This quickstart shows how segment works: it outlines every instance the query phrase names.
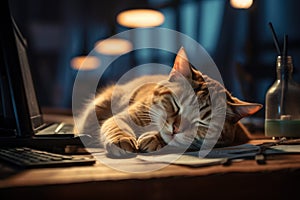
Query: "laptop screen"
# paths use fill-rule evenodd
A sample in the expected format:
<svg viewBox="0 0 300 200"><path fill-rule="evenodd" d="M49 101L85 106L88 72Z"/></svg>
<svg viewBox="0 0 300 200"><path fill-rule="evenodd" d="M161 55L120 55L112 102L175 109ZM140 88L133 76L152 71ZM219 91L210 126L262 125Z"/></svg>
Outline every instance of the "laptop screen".
<svg viewBox="0 0 300 200"><path fill-rule="evenodd" d="M26 51L27 49L26 42L22 36L15 23L11 14L8 1L6 0L1 1L0 11L1 15L0 19L2 27L0 38L1 46L1 71L0 89L1 95L1 106L0 114L1 124L0 122L1 129L14 129L17 136L25 137L30 136L40 127L44 124L37 99L32 79Z"/></svg>
<svg viewBox="0 0 300 200"><path fill-rule="evenodd" d="M38 119L41 117L40 110L36 95L35 90L32 79L28 60L26 50L26 42L23 38L15 23L13 20L14 27L14 31L16 40L16 44L19 58L22 75L27 103L28 104L29 112L31 119L33 122L34 127L36 128L40 125L41 121Z"/></svg>

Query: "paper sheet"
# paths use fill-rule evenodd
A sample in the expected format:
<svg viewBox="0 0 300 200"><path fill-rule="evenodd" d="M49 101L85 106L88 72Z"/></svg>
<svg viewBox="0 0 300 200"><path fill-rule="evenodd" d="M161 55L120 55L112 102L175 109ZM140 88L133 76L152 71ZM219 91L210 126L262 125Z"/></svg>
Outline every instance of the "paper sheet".
<svg viewBox="0 0 300 200"><path fill-rule="evenodd" d="M221 164L225 162L226 162L227 159L225 158L201 158L189 155L169 154L165 154L167 155L160 155L144 156L140 155L136 158L142 159L141 160L153 162L167 163L180 165L184 165L196 167L212 165Z"/></svg>
<svg viewBox="0 0 300 200"><path fill-rule="evenodd" d="M139 154L137 158L145 161L162 163L166 163L196 167L212 165L224 164L229 159L233 160L234 159L241 159L254 158L258 152L260 147L255 145L249 144L242 144L242 145L220 148L216 148L211 150L209 154L204 158L198 156L200 152L188 152L183 155L177 154L154 155L148 156L140 155ZM269 148L263 153L267 155L276 154L281 154L300 153L300 145L277 145Z"/></svg>
<svg viewBox="0 0 300 200"><path fill-rule="evenodd" d="M267 154L276 153L300 153L300 145L275 145L277 146L270 147L266 152Z"/></svg>

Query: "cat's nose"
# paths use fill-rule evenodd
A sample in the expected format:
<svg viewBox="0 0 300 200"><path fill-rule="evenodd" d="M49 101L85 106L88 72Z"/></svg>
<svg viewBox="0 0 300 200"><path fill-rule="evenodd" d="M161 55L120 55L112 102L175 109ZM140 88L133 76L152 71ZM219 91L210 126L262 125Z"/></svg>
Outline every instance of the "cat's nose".
<svg viewBox="0 0 300 200"><path fill-rule="evenodd" d="M179 128L174 122L173 127L173 134L177 134L179 132Z"/></svg>

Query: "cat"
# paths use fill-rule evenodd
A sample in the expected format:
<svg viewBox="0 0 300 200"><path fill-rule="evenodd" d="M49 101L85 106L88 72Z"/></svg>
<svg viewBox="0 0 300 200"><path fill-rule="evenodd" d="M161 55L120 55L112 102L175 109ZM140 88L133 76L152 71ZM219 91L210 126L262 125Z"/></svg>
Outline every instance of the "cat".
<svg viewBox="0 0 300 200"><path fill-rule="evenodd" d="M173 67L169 75L146 75L135 79L123 84L113 84L103 89L96 95L95 99L88 103L77 125L78 131L91 134L105 149L109 155L116 157L120 157L139 152L154 152L163 148L168 145L177 148L187 147L187 151L196 151L200 150L211 123L213 114L212 107L213 103L219 104L222 100L218 95L212 100L210 96L211 92L218 94L223 92L225 94L223 99L226 115L220 136L217 140L215 147L229 146L230 145L247 142L250 138L250 134L246 128L239 120L244 117L252 115L262 108L262 104L245 102L233 96L217 81L203 74L190 64L184 48L182 47L178 52L175 59ZM93 123L91 117L96 113L97 121Z"/></svg>

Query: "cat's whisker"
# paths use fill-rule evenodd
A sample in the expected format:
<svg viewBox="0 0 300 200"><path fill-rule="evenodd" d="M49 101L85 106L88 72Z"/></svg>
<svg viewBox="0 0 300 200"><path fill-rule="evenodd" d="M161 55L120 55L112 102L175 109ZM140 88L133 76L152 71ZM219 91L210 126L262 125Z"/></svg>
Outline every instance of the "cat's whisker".
<svg viewBox="0 0 300 200"><path fill-rule="evenodd" d="M162 115L156 112L151 111L153 112L150 111L149 113L151 117L156 117L161 118L162 116Z"/></svg>

